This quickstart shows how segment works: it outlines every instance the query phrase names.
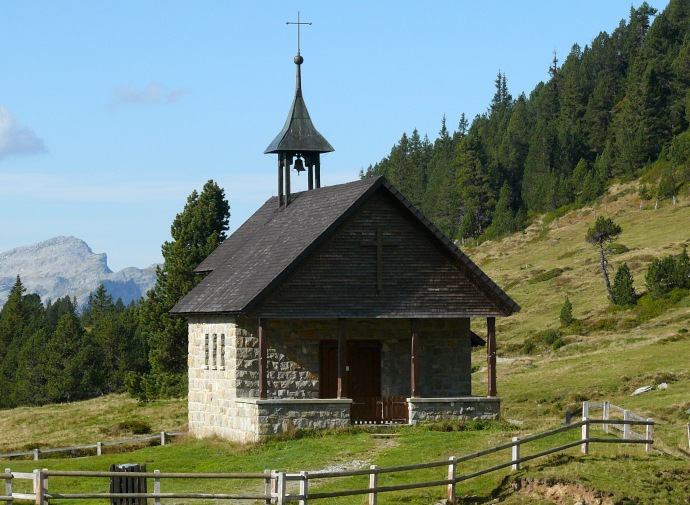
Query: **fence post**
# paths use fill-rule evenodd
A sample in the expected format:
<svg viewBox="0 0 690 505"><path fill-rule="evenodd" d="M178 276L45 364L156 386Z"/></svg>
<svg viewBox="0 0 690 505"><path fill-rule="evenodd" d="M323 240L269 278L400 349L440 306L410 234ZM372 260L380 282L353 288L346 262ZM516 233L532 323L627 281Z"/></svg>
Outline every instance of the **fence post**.
<svg viewBox="0 0 690 505"><path fill-rule="evenodd" d="M520 443L519 445L520 437L511 437L514 444L512 447L512 458L513 464L511 467L511 471L517 471L520 469L520 465L518 461L516 461L520 459Z"/></svg>
<svg viewBox="0 0 690 505"><path fill-rule="evenodd" d="M285 472L278 472L277 477L276 493L277 497L277 505L284 505L285 501L286 489L286 476Z"/></svg>
<svg viewBox="0 0 690 505"><path fill-rule="evenodd" d="M630 435L631 427L629 424L624 424L623 429L623 437L625 440L630 439ZM628 421L631 420L631 412L628 410L624 410L624 420Z"/></svg>
<svg viewBox="0 0 690 505"><path fill-rule="evenodd" d="M96 447L96 454L97 456L101 456L102 454L102 442L97 442Z"/></svg>
<svg viewBox="0 0 690 505"><path fill-rule="evenodd" d="M36 494L36 505L48 505L47 493L48 495L48 478L44 473L47 469L37 470L33 471L37 474Z"/></svg>
<svg viewBox="0 0 690 505"><path fill-rule="evenodd" d="M154 473L154 480L153 493L156 494L160 494L161 492L161 479L156 475L160 474L160 470L156 469L155 469L153 473ZM160 505L161 503L160 497L154 497L154 505Z"/></svg>
<svg viewBox="0 0 690 505"><path fill-rule="evenodd" d="M308 471L300 471L300 475L299 494L302 495L303 499L298 501L300 505L308 505Z"/></svg>
<svg viewBox="0 0 690 505"><path fill-rule="evenodd" d="M11 505L13 501L12 500L12 476L11 469L6 467L5 472L5 495L11 498L8 502L7 500L7 504Z"/></svg>
<svg viewBox="0 0 690 505"><path fill-rule="evenodd" d="M652 452L653 430L653 424L650 424L646 426L646 439L650 441L650 442L645 445L645 447L646 453L650 453ZM653 418L647 418L648 423L649 422L653 422Z"/></svg>
<svg viewBox="0 0 690 505"><path fill-rule="evenodd" d="M456 458L454 457L449 458L448 475L448 480L453 481L448 484L448 501L455 504L456 492Z"/></svg>
<svg viewBox="0 0 690 505"><path fill-rule="evenodd" d="M160 435L160 445L162 446L166 445L166 435L165 431L162 431Z"/></svg>
<svg viewBox="0 0 690 505"><path fill-rule="evenodd" d="M370 473L369 486L370 489L375 489L378 485L378 473ZM377 505L377 492L376 491L369 493L368 498L368 505ZM371 465L370 468L372 471L378 469L378 465Z"/></svg>
<svg viewBox="0 0 690 505"><path fill-rule="evenodd" d="M610 418L610 402L608 401L604 401L603 406L603 420L609 420ZM605 434L609 434L609 425L607 424L603 424L603 430Z"/></svg>
<svg viewBox="0 0 690 505"><path fill-rule="evenodd" d="M273 482L272 477L272 473L270 469L265 469L264 472L265 477L264 478L264 493L265 497L264 501L264 505L270 505L271 503L272 489L273 491L272 482Z"/></svg>
<svg viewBox="0 0 690 505"><path fill-rule="evenodd" d="M589 425L588 421L589 413L589 401L583 401L582 412L582 420L584 423L582 426L582 437L583 443L581 446L581 453L586 455L589 451L589 446L588 442L583 442L589 439Z"/></svg>
<svg viewBox="0 0 690 505"><path fill-rule="evenodd" d="M34 450L34 461L37 461L39 458L39 449L37 448L35 449Z"/></svg>
<svg viewBox="0 0 690 505"><path fill-rule="evenodd" d="M39 480L40 482L39 470L35 469L33 472L34 477L33 482L33 492L36 497L36 503L39 504L38 496L39 490Z"/></svg>

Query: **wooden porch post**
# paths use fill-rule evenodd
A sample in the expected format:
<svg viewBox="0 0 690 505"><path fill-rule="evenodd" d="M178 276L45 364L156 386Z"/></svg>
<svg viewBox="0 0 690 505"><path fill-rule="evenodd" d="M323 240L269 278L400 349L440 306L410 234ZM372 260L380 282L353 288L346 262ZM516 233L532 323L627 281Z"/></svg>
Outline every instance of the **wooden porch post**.
<svg viewBox="0 0 690 505"><path fill-rule="evenodd" d="M419 337L416 326L416 319L412 318L410 321L411 343L411 397L419 397L421 393L420 391L419 376Z"/></svg>
<svg viewBox="0 0 690 505"><path fill-rule="evenodd" d="M259 399L267 399L267 364L266 319L259 318L258 334L259 346Z"/></svg>
<svg viewBox="0 0 690 505"><path fill-rule="evenodd" d="M487 353L488 375L488 397L497 397L496 376L496 356L495 323L495 317L487 317Z"/></svg>
<svg viewBox="0 0 690 505"><path fill-rule="evenodd" d="M338 318L338 352L337 359L338 363L337 370L338 368L337 391L337 398L346 398L348 393L346 389L346 351L345 328L345 324L346 320L342 318Z"/></svg>

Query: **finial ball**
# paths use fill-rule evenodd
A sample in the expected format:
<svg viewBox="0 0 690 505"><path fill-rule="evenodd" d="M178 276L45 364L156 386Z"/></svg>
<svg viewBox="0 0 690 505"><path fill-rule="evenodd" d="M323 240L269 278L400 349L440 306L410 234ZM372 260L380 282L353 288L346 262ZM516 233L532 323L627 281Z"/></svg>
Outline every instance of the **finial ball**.
<svg viewBox="0 0 690 505"><path fill-rule="evenodd" d="M298 53L294 58L294 63L298 65L300 65L302 64L304 60L302 56Z"/></svg>

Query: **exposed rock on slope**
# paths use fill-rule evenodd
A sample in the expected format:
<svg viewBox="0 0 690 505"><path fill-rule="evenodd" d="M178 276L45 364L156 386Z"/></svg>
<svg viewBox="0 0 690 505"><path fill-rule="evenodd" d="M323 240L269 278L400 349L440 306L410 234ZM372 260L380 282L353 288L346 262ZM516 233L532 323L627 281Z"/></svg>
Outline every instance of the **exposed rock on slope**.
<svg viewBox="0 0 690 505"><path fill-rule="evenodd" d="M107 254L97 254L83 241L74 237L56 237L36 244L20 247L0 253L0 307L5 303L18 274L27 292L39 294L44 303L66 296L75 297L80 305L86 302L89 294L102 283L115 301L119 296L126 304L143 296L155 283L155 265L142 269L131 267L114 273L107 267Z"/></svg>

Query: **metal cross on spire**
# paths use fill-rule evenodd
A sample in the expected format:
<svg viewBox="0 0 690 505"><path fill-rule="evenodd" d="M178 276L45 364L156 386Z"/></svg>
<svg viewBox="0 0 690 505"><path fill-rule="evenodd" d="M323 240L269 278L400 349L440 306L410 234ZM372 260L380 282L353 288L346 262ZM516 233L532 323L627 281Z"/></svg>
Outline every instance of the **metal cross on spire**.
<svg viewBox="0 0 690 505"><path fill-rule="evenodd" d="M297 25L298 31L298 56L300 53L300 30L301 26L299 25L312 25L312 22L301 22L300 19L300 13L298 10L298 21L296 22L286 22L287 26L288 25L292 24Z"/></svg>

